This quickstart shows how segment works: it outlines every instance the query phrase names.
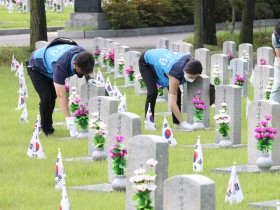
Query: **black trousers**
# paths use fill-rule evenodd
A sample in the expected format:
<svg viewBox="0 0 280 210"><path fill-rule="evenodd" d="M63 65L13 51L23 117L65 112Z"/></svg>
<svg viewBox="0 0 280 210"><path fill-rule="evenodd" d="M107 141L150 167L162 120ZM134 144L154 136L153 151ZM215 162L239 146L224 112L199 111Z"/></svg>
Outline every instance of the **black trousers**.
<svg viewBox="0 0 280 210"><path fill-rule="evenodd" d="M39 72L28 68L28 74L31 80L34 87L40 98L39 109L40 109L41 121L41 125L42 129L45 134L50 134L54 132L52 116L54 110L56 97L56 93L55 88L53 82L53 80L47 77Z"/></svg>
<svg viewBox="0 0 280 210"><path fill-rule="evenodd" d="M147 96L145 106L145 117L150 103L152 114L154 115L155 106L158 93L157 90L157 85L156 83L157 75L155 71L154 66L150 64L147 64L144 59L144 53L140 56L139 61L139 67L140 73L147 88ZM177 97L177 104L179 108L180 112L181 110L181 92L180 88L178 88ZM173 113L172 111L172 119L174 124L178 124L180 123Z"/></svg>

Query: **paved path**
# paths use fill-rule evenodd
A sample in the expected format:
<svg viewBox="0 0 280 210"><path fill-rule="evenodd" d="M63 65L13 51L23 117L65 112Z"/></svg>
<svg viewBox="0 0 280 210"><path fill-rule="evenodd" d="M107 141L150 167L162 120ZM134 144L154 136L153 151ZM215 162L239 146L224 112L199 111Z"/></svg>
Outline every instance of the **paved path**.
<svg viewBox="0 0 280 210"><path fill-rule="evenodd" d="M181 33L163 34L147 36L127 37L115 37L109 38L116 42L118 42L122 44L120 45L125 45L130 47L133 50L137 50L141 51L148 48L154 48L156 45L156 40L159 38L163 37L168 38L170 42L179 42L183 40L185 38L189 36L193 35L193 33L189 33L185 32L187 33ZM0 46L29 46L30 35L28 34L19 34L21 35L16 35L0 36ZM81 38L74 39L76 42L87 50L92 50L92 38L85 38L81 39ZM58 36L57 32L48 32L48 37L49 41L53 40L54 38L59 37Z"/></svg>

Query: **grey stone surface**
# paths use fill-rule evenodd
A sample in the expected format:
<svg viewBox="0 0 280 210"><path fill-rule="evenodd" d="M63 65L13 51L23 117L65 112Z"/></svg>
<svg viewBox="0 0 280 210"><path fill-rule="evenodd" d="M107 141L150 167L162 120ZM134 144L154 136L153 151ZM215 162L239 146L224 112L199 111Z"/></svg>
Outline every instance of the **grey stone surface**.
<svg viewBox="0 0 280 210"><path fill-rule="evenodd" d="M129 66L133 66L132 67L134 71L134 76L138 74L139 72L139 68L138 61L141 54L140 52L136 51L129 51L125 53L125 61L124 70L125 82L125 86L128 87L133 87L135 86L134 82L133 84L129 82L128 77L128 76L125 72L125 71Z"/></svg>
<svg viewBox="0 0 280 210"><path fill-rule="evenodd" d="M37 41L35 44L35 48L38 49L45 47L49 44L49 42L43 41Z"/></svg>
<svg viewBox="0 0 280 210"><path fill-rule="evenodd" d="M244 78L244 83L242 89L242 97L246 97L248 94L248 80L247 73L249 72L248 68L248 64L247 60L239 58L235 58L231 60L230 65L230 85L234 85L235 81L236 74L239 74L240 76L240 77Z"/></svg>
<svg viewBox="0 0 280 210"><path fill-rule="evenodd" d="M164 204L163 209L166 210L216 210L216 201L215 184L212 180L205 176L192 174L190 175L181 175L172 177L164 181Z"/></svg>
<svg viewBox="0 0 280 210"><path fill-rule="evenodd" d="M54 122L53 125L56 126L66 126L67 125L66 122Z"/></svg>
<svg viewBox="0 0 280 210"><path fill-rule="evenodd" d="M239 45L239 58L241 58L245 55L243 55L245 51L249 56L250 60L249 61L249 65L248 72L250 73L252 72L253 64L253 45L249 43L243 43Z"/></svg>
<svg viewBox="0 0 280 210"><path fill-rule="evenodd" d="M92 157L77 157L75 158L64 158L63 160L67 162L93 162L93 161Z"/></svg>
<svg viewBox="0 0 280 210"><path fill-rule="evenodd" d="M117 35L118 37L131 36L139 36L140 34L139 35L139 30L137 29L120 29L122 30L117 30Z"/></svg>
<svg viewBox="0 0 280 210"><path fill-rule="evenodd" d="M271 201L266 201L251 203L248 204L248 208L249 207L256 209L268 210L273 209L275 210L277 208L277 204L278 202L279 204L280 200L269 200Z"/></svg>
<svg viewBox="0 0 280 210"><path fill-rule="evenodd" d="M115 51L114 70L114 77L115 79L118 78L119 73L118 72L118 62L121 57L123 57L124 60L125 56L125 53L129 51L129 47L128 46L120 45L118 46L116 46ZM125 72L125 68L123 68L123 72L122 76L124 77Z"/></svg>
<svg viewBox="0 0 280 210"><path fill-rule="evenodd" d="M211 78L211 83L214 84L214 71L216 64L218 70L221 74L220 76L221 84L219 85L225 85L229 84L228 75L228 60L226 55L222 54L213 54L211 57L211 75L210 80Z"/></svg>
<svg viewBox="0 0 280 210"><path fill-rule="evenodd" d="M249 104L248 115L248 164L253 165L256 163L257 159L261 153L262 152L258 151L256 147L257 141L254 137L255 134L254 129L259 125L261 121L265 121L265 120L264 116L267 114L272 116L272 120L270 120L269 126L271 126L275 128L279 133L280 129L280 104L276 102L268 100L264 101L255 101ZM274 140L273 146L271 151L269 152L273 162L273 166L279 166L280 164L280 135L276 133L276 137Z"/></svg>
<svg viewBox="0 0 280 210"><path fill-rule="evenodd" d="M58 30L58 37L62 37L75 38L84 38L85 36L84 31L70 31L62 30Z"/></svg>
<svg viewBox="0 0 280 210"><path fill-rule="evenodd" d="M123 142L127 147L132 137L141 134L141 117L133 113L127 112L120 112L122 113L117 113L110 116L109 115L108 122L108 128L110 128L108 132L108 136L106 144L108 149L110 149L111 145L116 142L114 139L115 136L120 135L124 136L126 138ZM111 184L115 177L115 175L112 169L112 159L108 157L108 176L109 184L110 182ZM127 154L130 154L129 150Z"/></svg>
<svg viewBox="0 0 280 210"><path fill-rule="evenodd" d="M156 48L164 48L168 49L169 47L169 40L168 39L163 37L164 38L160 38L156 40Z"/></svg>
<svg viewBox="0 0 280 210"><path fill-rule="evenodd" d="M90 83L86 83L81 86L81 90L80 95L82 104L83 103L88 103L91 98L98 96L105 96L105 87L103 86L98 85Z"/></svg>
<svg viewBox="0 0 280 210"><path fill-rule="evenodd" d="M97 30L95 31L85 31L84 34L84 38L88 38L101 37L106 38L113 37L117 37L117 33L116 30Z"/></svg>
<svg viewBox="0 0 280 210"><path fill-rule="evenodd" d="M147 171L152 171L156 173L156 177L155 184L157 187L155 192L151 193L151 198L153 199L154 203L155 210L163 210L163 198L164 182L168 177L168 143L162 141L162 136L148 135L139 135L131 138L128 147L128 152L129 152L127 164L127 176L126 199L126 210L132 210L136 209L135 206L136 202L132 200L132 196L134 195L135 191L133 187L133 183L129 182L130 178L135 175L134 172L136 169L143 168ZM150 159L154 159L158 161L158 163L155 167L151 168L145 163Z"/></svg>
<svg viewBox="0 0 280 210"><path fill-rule="evenodd" d="M223 53L224 55L228 55L229 52L231 52L235 59L236 56L237 58L236 49L236 43L233 41L225 41L223 44Z"/></svg>
<svg viewBox="0 0 280 210"><path fill-rule="evenodd" d="M201 147L204 148L215 149L220 148L220 145L215 143L212 143L208 144L201 144ZM234 146L233 144L233 148L247 147L247 144L235 144ZM195 148L195 145L183 145L185 146L181 146L184 148Z"/></svg>
<svg viewBox="0 0 280 210"><path fill-rule="evenodd" d="M236 169L237 173L268 173L265 171L260 171L260 169L255 165L236 165ZM229 167L217 168L213 169L212 171L215 173L225 173L230 174L232 169L232 166L227 166ZM274 173L279 171L280 170L280 166L274 166L270 169L270 173Z"/></svg>
<svg viewBox="0 0 280 210"><path fill-rule="evenodd" d="M97 12L97 13L101 12L101 0L75 0L74 3L74 11L77 12L84 12L85 14L93 12Z"/></svg>
<svg viewBox="0 0 280 210"><path fill-rule="evenodd" d="M181 44L180 42L179 51L181 53L185 53L190 54L193 58L194 56L194 46L192 44L183 42Z"/></svg>
<svg viewBox="0 0 280 210"><path fill-rule="evenodd" d="M203 68L202 73L203 74L205 74L210 77L211 60L210 57L210 50L209 50L205 48L199 48L195 50L195 59L201 62Z"/></svg>
<svg viewBox="0 0 280 210"><path fill-rule="evenodd" d="M233 85L221 85L216 87L216 113L217 115L222 108L221 103L225 102L227 104L227 108L226 112L230 115L231 119L230 123L229 124L231 130L230 131L230 138L233 144L233 145L240 144L241 142L241 127L242 117L241 113L242 109L241 98L241 89L239 86ZM216 143L220 142L221 138L218 132L216 132Z"/></svg>
<svg viewBox="0 0 280 210"><path fill-rule="evenodd" d="M267 63L265 64L273 66L274 62L274 57L275 57L273 48L269 47L261 47L257 49L257 65L260 65L260 59L265 59Z"/></svg>
<svg viewBox="0 0 280 210"><path fill-rule="evenodd" d="M170 50L174 51L175 52L179 52L180 44L177 42L171 42L170 45Z"/></svg>
<svg viewBox="0 0 280 210"><path fill-rule="evenodd" d="M80 96L81 92L81 86L85 84L86 84L86 80L85 77L79 78L78 79L77 75L74 75L70 77L69 80L69 84L70 88L69 91L71 95L72 91L72 87L76 87L77 91Z"/></svg>
<svg viewBox="0 0 280 210"><path fill-rule="evenodd" d="M192 101L197 92L197 91L202 90L203 92L203 100L205 101L206 109L204 112L204 117L203 122L205 127L208 128L210 125L210 121L209 117L210 109L209 105L210 103L209 89L210 83L210 79L207 75L203 74L202 73L196 80L191 83L190 82L186 82L183 87L183 92L187 94L183 95L182 107L182 111L183 113L187 113L187 122L191 124L193 124L194 120L193 119L194 116L193 103Z"/></svg>
<svg viewBox="0 0 280 210"><path fill-rule="evenodd" d="M111 97L103 96L98 96L90 99L89 102L88 106L90 115L89 114L89 119L91 119L91 114L95 112L101 113L100 114L100 120L106 124L108 125L109 120L108 117L118 112L118 101L115 99ZM88 156L91 157L93 152L95 151L95 147L93 145L93 139L94 135L90 129L89 128L88 145Z"/></svg>
<svg viewBox="0 0 280 210"><path fill-rule="evenodd" d="M260 100L264 100L265 95L264 90L267 89L267 86L269 82L269 78L271 77L272 79L274 76L274 67L269 65L259 65L255 67L254 72L255 70L254 77L254 81L253 85L254 89L254 101Z"/></svg>
<svg viewBox="0 0 280 210"><path fill-rule="evenodd" d="M78 190L85 191L89 191L106 192L113 192L113 189L111 185L109 184L96 184L94 185L88 185L82 186L66 187L69 189Z"/></svg>

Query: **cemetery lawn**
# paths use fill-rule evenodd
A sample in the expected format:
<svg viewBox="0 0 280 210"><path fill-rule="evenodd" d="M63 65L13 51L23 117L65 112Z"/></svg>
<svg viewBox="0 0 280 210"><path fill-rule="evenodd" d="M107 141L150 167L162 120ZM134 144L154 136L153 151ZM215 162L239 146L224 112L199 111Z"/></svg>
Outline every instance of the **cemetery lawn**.
<svg viewBox="0 0 280 210"><path fill-rule="evenodd" d="M28 107L28 124L21 124L19 119L22 111L16 111L18 100L18 78L14 76L15 72L9 71L13 52L17 61L25 61L29 56L28 48L0 47L0 93L1 97L0 110L1 121L0 126L0 195L0 209L7 210L34 210L41 209L48 210L59 209L61 197L61 190L55 190L55 184L54 180L57 149L61 149L63 159L71 157L85 157L88 153L88 140L58 140L57 138L70 136L65 126L55 126L56 131L54 135L48 138L41 134L40 140L47 158L43 160L30 159L26 154L31 138L38 110L39 99L27 74L25 76L28 88L29 96L26 100ZM239 165L247 163L247 148L231 148L229 149L203 149L204 163L204 170L201 174L210 178L216 183L216 210L242 210L247 209L247 203L279 199L280 191L280 183L279 174L239 174L239 179L245 199L239 204L231 206L224 201L230 174L216 174L212 172L212 168L230 166L235 162ZM194 148L183 148L184 145L194 145L197 140L197 136L200 135L202 144L215 142L215 129L203 131L185 132L173 131L179 144L174 148L169 148L169 177L184 174L194 174L192 169ZM68 196L72 209L93 210L121 210L125 209L125 193L114 192L110 193L77 191L67 189ZM104 183L107 183L107 162L86 163L82 162L67 162L63 162L67 174L66 179L66 187ZM143 117L145 96L135 96L133 88L119 89L127 94L127 103L128 111ZM245 116L245 98L242 102L242 143L247 144L247 124ZM158 132L144 131L143 120L142 127L143 134L150 134L161 135L161 129L164 116L155 116L155 120ZM168 109L166 103L157 103L156 112L164 112ZM65 120L61 112L54 112L54 122L61 122ZM214 129L214 109L211 108L210 126ZM249 84L249 99L253 100L253 89ZM118 79L116 85L123 85L125 81ZM171 116L168 116L168 122L172 125ZM113 84L113 76L110 80ZM249 141L256 141L254 138Z"/></svg>
<svg viewBox="0 0 280 210"><path fill-rule="evenodd" d="M9 14L7 9L3 6L0 6L0 12L1 16L0 23L0 30L3 29L27 28L30 28L30 13L26 13L20 14L18 8L14 6L14 12L11 14ZM47 27L54 26L65 26L65 21L69 20L70 16L70 13L74 12L74 8L72 7L64 7L64 13L55 13L51 11L46 11L47 25Z"/></svg>

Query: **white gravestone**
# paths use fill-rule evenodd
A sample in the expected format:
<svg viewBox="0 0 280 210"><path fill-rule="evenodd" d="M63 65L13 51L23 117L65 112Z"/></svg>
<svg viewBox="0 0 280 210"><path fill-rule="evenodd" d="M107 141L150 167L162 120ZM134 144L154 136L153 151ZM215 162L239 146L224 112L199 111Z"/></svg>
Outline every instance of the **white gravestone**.
<svg viewBox="0 0 280 210"><path fill-rule="evenodd" d="M166 38L160 38L156 40L156 48L164 48L169 49L169 40Z"/></svg>
<svg viewBox="0 0 280 210"><path fill-rule="evenodd" d="M217 70L221 73L220 75L221 85L225 85L229 84L228 77L228 60L226 55L222 54L215 54L211 56L211 83L214 84L214 71L216 66L217 68Z"/></svg>
<svg viewBox="0 0 280 210"><path fill-rule="evenodd" d="M180 43L179 50L180 53L190 54L193 58L194 56L194 46L192 44L188 43L183 42L185 43Z"/></svg>
<svg viewBox="0 0 280 210"><path fill-rule="evenodd" d="M124 59L125 53L129 51L129 47L127 46L123 46L123 45L121 46L116 46L115 51L115 58L114 63L115 61L114 72L114 77L115 79L118 78L118 73L119 75L118 69L119 65L118 67L118 62L121 57L123 57ZM122 73L124 77L125 72L124 71L125 70L123 67L123 72L124 73Z"/></svg>
<svg viewBox="0 0 280 210"><path fill-rule="evenodd" d="M49 42L43 41L37 41L35 44L35 48L36 50L41 48L46 47L48 46Z"/></svg>
<svg viewBox="0 0 280 210"><path fill-rule="evenodd" d="M96 112L99 113L100 120L106 124L108 125L109 120L109 116L110 116L118 112L118 100L114 99L113 97L101 96L96 96L98 97L91 98L89 101L88 107L89 113L89 121L92 117L92 115L91 114ZM93 144L93 140L94 136L93 132L89 129L88 142L88 156L91 157L93 152L95 151L95 148Z"/></svg>
<svg viewBox="0 0 280 210"><path fill-rule="evenodd" d="M223 44L223 54L228 55L230 52L235 59L237 57L236 52L236 43L233 41L225 41Z"/></svg>
<svg viewBox="0 0 280 210"><path fill-rule="evenodd" d="M164 203L163 210L216 210L216 200L215 185L214 181L207 177L200 175L192 174L190 175L183 175L175 176L165 180L164 185Z"/></svg>
<svg viewBox="0 0 280 210"><path fill-rule="evenodd" d="M268 115L272 116L272 118L269 123L268 126L270 126L274 128L279 132L280 130L280 104L276 102L268 100L264 100L266 101L255 101L249 104L248 119L248 164L251 165L255 165L257 160L261 153L261 152L257 150L256 145L257 145L257 141L254 137L256 133L255 134L254 129L262 122L260 121L265 121L265 117L264 116L268 114ZM273 162L273 166L279 166L280 164L280 137L279 133L277 135L276 133L276 138L274 140L272 149L269 153L271 158Z"/></svg>
<svg viewBox="0 0 280 210"><path fill-rule="evenodd" d="M82 78L78 78L78 77L76 74L72 76L69 79L69 92L71 95L72 91L72 87L76 87L78 93L80 96L81 90L81 86L87 83L85 77L83 76Z"/></svg>
<svg viewBox="0 0 280 210"><path fill-rule="evenodd" d="M104 38L100 37L97 37L93 38L93 55L95 50L100 50L101 53L103 46L102 48L102 45L103 41L104 43ZM101 66L102 63L100 63L101 59L100 58L102 57L101 54L100 54L98 58L96 63L95 64L96 66L98 62L99 66Z"/></svg>
<svg viewBox="0 0 280 210"><path fill-rule="evenodd" d="M99 85L95 84L93 84L89 82L89 83L84 84L81 86L81 90L80 95L82 104L83 103L88 103L91 98L98 96L105 96L105 90L104 86Z"/></svg>
<svg viewBox="0 0 280 210"><path fill-rule="evenodd" d="M210 50L209 50L205 48L200 48L195 50L195 59L201 62L203 68L202 73L203 74L205 74L210 77L210 69L211 65L210 61L211 63L210 56Z"/></svg>
<svg viewBox="0 0 280 210"><path fill-rule="evenodd" d="M129 51L125 53L125 63L124 68L125 82L125 86L128 87L133 87L134 85L135 77L133 82L130 82L129 79L127 72L126 74L126 69L130 68L131 66L134 71L134 78L135 76L135 75L139 74L139 63L138 65L139 58L141 54L140 52L136 51Z"/></svg>
<svg viewBox="0 0 280 210"><path fill-rule="evenodd" d="M239 47L239 58L243 58L244 57L244 53L248 55L249 57L249 67L248 72L251 73L253 68L253 45L248 43L242 43L244 44L240 44Z"/></svg>
<svg viewBox="0 0 280 210"><path fill-rule="evenodd" d="M116 47L120 46L120 43L114 42L108 42L106 46L107 54L110 52L114 51L114 63L113 61L114 67L109 66L108 62L107 64L107 72L110 73L114 73L115 69L115 62L116 56L115 51Z"/></svg>
<svg viewBox="0 0 280 210"><path fill-rule="evenodd" d="M172 42L170 45L170 50L174 52L179 52L180 44L177 42Z"/></svg>
<svg viewBox="0 0 280 210"><path fill-rule="evenodd" d="M124 112L120 113L117 113L110 116L109 115L108 122L108 127L110 128L108 131L108 136L106 144L107 144L107 148L110 149L112 144L117 142L114 139L114 137L118 135L124 136L125 140L123 142L127 147L132 137L141 134L141 117L133 113L128 112ZM112 169L112 160L110 157L108 160L108 176L109 184L110 182L111 184L115 177L115 175ZM128 151L128 156L130 153L130 151Z"/></svg>
<svg viewBox="0 0 280 210"><path fill-rule="evenodd" d="M274 51L271 47L261 47L257 49L257 65L261 65L261 59L263 59L265 62L265 64L262 65L265 65L269 65L273 66L274 62L274 56L275 58Z"/></svg>
<svg viewBox="0 0 280 210"><path fill-rule="evenodd" d="M163 194L164 182L168 177L168 143L162 141L162 136L150 135L139 135L131 138L128 145L128 153L127 170L126 177L127 181L126 190L126 210L135 210L136 201L133 201L132 198L135 192L133 185L134 183L129 182L129 179L133 176L135 176L134 171L142 167L147 171L150 172L151 170L156 173L155 185L157 186L156 191L151 193L151 197L153 201L153 205L155 210L163 210ZM146 163L148 159L153 159L158 161L157 165L151 169Z"/></svg>
<svg viewBox="0 0 280 210"><path fill-rule="evenodd" d="M242 117L241 112L242 108L241 99L241 89L239 86L233 85L222 85L216 87L216 102L215 100L216 108L216 113L217 115L222 108L221 103L225 102L227 106L226 107L226 113L229 114L231 119L229 124L230 130L229 136L231 141L232 141L233 145L240 144L241 144L241 127ZM217 131L216 134L216 141L217 145L220 141L221 137Z"/></svg>
<svg viewBox="0 0 280 210"><path fill-rule="evenodd" d="M267 89L267 86L269 82L269 78L273 78L274 74L274 67L269 65L259 65L255 67L254 72L255 70L254 77L254 86L253 84L254 90L254 101L260 100L264 100L265 95L264 90Z"/></svg>
<svg viewBox="0 0 280 210"><path fill-rule="evenodd" d="M103 68L107 68L107 64L106 67L103 63L103 57L105 57L101 54L104 53L106 57L107 52L106 49L106 39L99 39L99 45L101 52L101 53L98 59L99 65L99 66Z"/></svg>

